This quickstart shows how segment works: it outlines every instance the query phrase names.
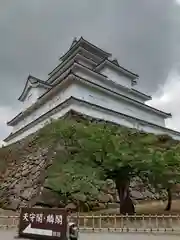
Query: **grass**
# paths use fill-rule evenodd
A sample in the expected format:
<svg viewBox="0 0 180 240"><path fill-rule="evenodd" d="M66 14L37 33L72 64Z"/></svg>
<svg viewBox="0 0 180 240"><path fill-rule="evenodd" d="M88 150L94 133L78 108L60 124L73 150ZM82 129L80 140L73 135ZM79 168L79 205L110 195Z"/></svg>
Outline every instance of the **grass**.
<svg viewBox="0 0 180 240"><path fill-rule="evenodd" d="M177 200L173 200L172 203L172 207L170 211L166 211L164 210L166 206L166 202L158 201L153 201L145 202L136 206L137 214L162 214L166 215L173 214L180 214L180 201L179 199Z"/></svg>
<svg viewBox="0 0 180 240"><path fill-rule="evenodd" d="M145 201L140 203L135 206L137 216L142 214L147 215L151 214L152 215L175 215L180 214L180 200L173 200L172 203L172 207L170 211L165 211L166 202L158 201ZM102 210L96 211L95 214L119 214L119 209L118 204L116 208L110 208Z"/></svg>
<svg viewBox="0 0 180 240"><path fill-rule="evenodd" d="M139 215L143 214L146 215L150 215L148 214L155 215L176 215L180 214L180 200L173 200L172 203L172 207L171 211L164 211L166 204L166 202L158 201L145 201L140 203L135 206L136 208L136 214ZM90 214L119 214L119 209L117 204L117 208L110 208L94 212L90 212ZM18 213L13 211L0 209L0 215L12 216L17 215L18 215ZM88 215L87 211L83 213L80 214L84 215Z"/></svg>

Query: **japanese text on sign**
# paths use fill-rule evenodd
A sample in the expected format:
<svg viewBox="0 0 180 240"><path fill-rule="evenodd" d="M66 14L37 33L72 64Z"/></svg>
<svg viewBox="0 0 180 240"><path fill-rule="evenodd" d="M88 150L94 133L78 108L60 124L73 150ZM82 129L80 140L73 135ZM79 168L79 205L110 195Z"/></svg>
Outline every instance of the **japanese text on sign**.
<svg viewBox="0 0 180 240"><path fill-rule="evenodd" d="M24 213L23 217L23 221L27 222L36 223L44 223L55 224L62 225L62 215L58 215L54 214L43 215L43 213L36 213L38 214L32 213Z"/></svg>

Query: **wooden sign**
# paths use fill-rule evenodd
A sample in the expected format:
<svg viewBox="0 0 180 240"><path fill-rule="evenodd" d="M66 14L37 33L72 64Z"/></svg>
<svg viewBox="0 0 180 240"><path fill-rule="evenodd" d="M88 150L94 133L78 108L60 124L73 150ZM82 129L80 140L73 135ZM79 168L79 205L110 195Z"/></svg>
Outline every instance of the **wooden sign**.
<svg viewBox="0 0 180 240"><path fill-rule="evenodd" d="M39 208L38 208L22 208L21 210L19 226L19 237L27 238L29 239L58 240L67 240L68 238L68 228L67 211L64 209Z"/></svg>

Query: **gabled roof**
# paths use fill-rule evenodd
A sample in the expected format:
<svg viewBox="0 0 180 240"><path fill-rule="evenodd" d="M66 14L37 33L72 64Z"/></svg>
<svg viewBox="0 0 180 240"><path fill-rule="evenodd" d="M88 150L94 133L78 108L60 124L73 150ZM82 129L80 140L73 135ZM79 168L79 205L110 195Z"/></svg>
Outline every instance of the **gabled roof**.
<svg viewBox="0 0 180 240"><path fill-rule="evenodd" d="M85 49L90 51L91 52L96 53L94 54L99 55L103 58L106 58L111 56L111 53L109 53L103 50L91 43L86 40L82 37L77 41L75 38L73 41L73 43L72 43L70 48L65 54L61 56L59 60L60 60L64 61L66 57L67 58L70 54L71 55L74 50L75 50L80 46L81 46Z"/></svg>
<svg viewBox="0 0 180 240"><path fill-rule="evenodd" d="M95 71L99 71L100 70L106 65L110 65L110 66L115 68L121 72L129 76L133 79L139 78L139 75L132 72L119 65L118 61L116 59L112 60L110 60L106 58L105 60L104 60L95 67Z"/></svg>
<svg viewBox="0 0 180 240"><path fill-rule="evenodd" d="M49 81L52 77L53 76L58 72L66 65L74 59L80 58L82 59L83 57L83 60L91 62L91 65L92 63L95 67L97 65L95 61L94 61L90 58L84 55L86 54L83 53L84 49L82 47L78 48L82 51L77 52L76 54L72 54L68 59L69 60L66 60L61 63L51 71L48 75L50 75L47 81L50 82L52 81ZM54 81L53 79L52 83Z"/></svg>
<svg viewBox="0 0 180 240"><path fill-rule="evenodd" d="M86 67L79 63L78 63L74 60L71 65L70 69L65 76L61 79L61 83L67 79L67 77L71 75L80 78L89 83L96 86L109 91L127 100L137 104L140 106L145 107L145 108L157 113L166 118L171 117L173 116L169 113L164 112L160 110L147 105L137 100L131 98L125 95L118 93L115 92L105 87L101 86L98 84L91 82L89 82L89 80L83 78L75 74L73 70L76 68L81 68L88 72L97 76L104 80L104 81L107 80L106 76L97 72L95 72L91 69ZM42 99L45 95L52 91L56 86L60 84L59 81L58 83L49 88L46 92L39 97L38 100ZM8 124L9 125L18 119L21 118L24 113L24 112L19 114L6 124ZM137 90L131 89L131 91L145 97L149 98L148 101L150 98L150 96L148 96L142 93ZM26 109L25 113L27 111Z"/></svg>
<svg viewBox="0 0 180 240"><path fill-rule="evenodd" d="M30 88L35 87L43 87L47 89L52 87L52 85L42 80L40 80L40 79L33 76L29 75L26 81L25 86L19 98L17 99L20 101L24 101L24 100L28 93L30 89Z"/></svg>
<svg viewBox="0 0 180 240"><path fill-rule="evenodd" d="M140 96L144 97L145 100L152 100L152 97L151 96L137 90L138 89L131 88L132 91L135 92Z"/></svg>
<svg viewBox="0 0 180 240"><path fill-rule="evenodd" d="M113 59L115 60L112 60L112 64L113 63L118 66L120 67L119 63L117 59Z"/></svg>
<svg viewBox="0 0 180 240"><path fill-rule="evenodd" d="M73 40L73 41L70 47L71 48L78 42L76 36Z"/></svg>
<svg viewBox="0 0 180 240"><path fill-rule="evenodd" d="M7 123L8 126L13 126L18 123L16 122L20 120L23 118L28 114L32 112L37 106L39 104L39 100L43 99L44 97L45 96L50 92L54 90L57 86L61 86L61 84L62 83L68 78L68 76L72 75L71 71L69 71L61 80L61 83L57 83L59 84L54 85L48 89L42 95L38 97L37 101L28 108L23 111L22 111L14 117L9 121Z"/></svg>
<svg viewBox="0 0 180 240"><path fill-rule="evenodd" d="M73 70L76 68L81 68L90 73L95 75L105 81L107 80L107 77L100 73L96 72L91 69L86 67L79 63L78 63L74 60L71 65L69 71L63 77L60 81L60 83L58 82L54 85L49 85L50 87L48 88L46 92L39 97L37 102L33 104L30 108L25 110L25 111L20 113L7 123L7 125L12 126L14 126L11 124L15 124L15 122L19 121L20 117L22 119L26 113L31 112L32 108L33 110L36 104L37 105L39 100L43 98L44 98L45 95L52 91L57 87L55 86L61 86L62 83L67 80L68 76L74 76L76 79L76 77L92 85L105 90L106 91L111 92L111 93L116 95L119 97L137 104L141 107L143 107L157 113L158 114L166 118L169 117L171 117L171 114L162 111L154 108L136 100L129 97L123 94L115 92L114 91L107 88L96 83L94 83L80 76L76 75ZM131 89L132 92L137 94L137 93L142 96L150 98L150 96L148 96L134 89ZM46 84L46 82L42 81L42 82Z"/></svg>

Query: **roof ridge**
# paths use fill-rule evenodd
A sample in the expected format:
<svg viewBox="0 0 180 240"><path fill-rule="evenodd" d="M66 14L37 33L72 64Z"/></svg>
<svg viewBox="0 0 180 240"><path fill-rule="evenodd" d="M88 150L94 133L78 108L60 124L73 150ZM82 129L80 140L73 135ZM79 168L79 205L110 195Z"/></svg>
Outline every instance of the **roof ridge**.
<svg viewBox="0 0 180 240"><path fill-rule="evenodd" d="M119 66L120 66L118 60L116 58L112 60L113 63Z"/></svg>
<svg viewBox="0 0 180 240"><path fill-rule="evenodd" d="M43 80L34 76L29 74L28 78L27 79L27 80L31 80L29 79L31 78L42 84L49 86L53 86L45 80Z"/></svg>
<svg viewBox="0 0 180 240"><path fill-rule="evenodd" d="M85 44L89 45L95 49L99 49L97 50L103 54L103 55L108 56L110 57L112 54L95 45L87 40L81 36L79 40L75 42L73 39L73 44L72 42L71 46L67 52L62 55L59 59L59 60L63 60L65 57L66 56L68 55L70 51L78 45L78 46L82 43L84 42Z"/></svg>
<svg viewBox="0 0 180 240"><path fill-rule="evenodd" d="M108 62L123 70L128 73L135 76L137 78L139 78L139 75L135 73L134 73L131 71L121 66L116 59L112 60L108 59L110 58L106 58L102 60L95 68L95 69L99 68L99 66L107 61Z"/></svg>

